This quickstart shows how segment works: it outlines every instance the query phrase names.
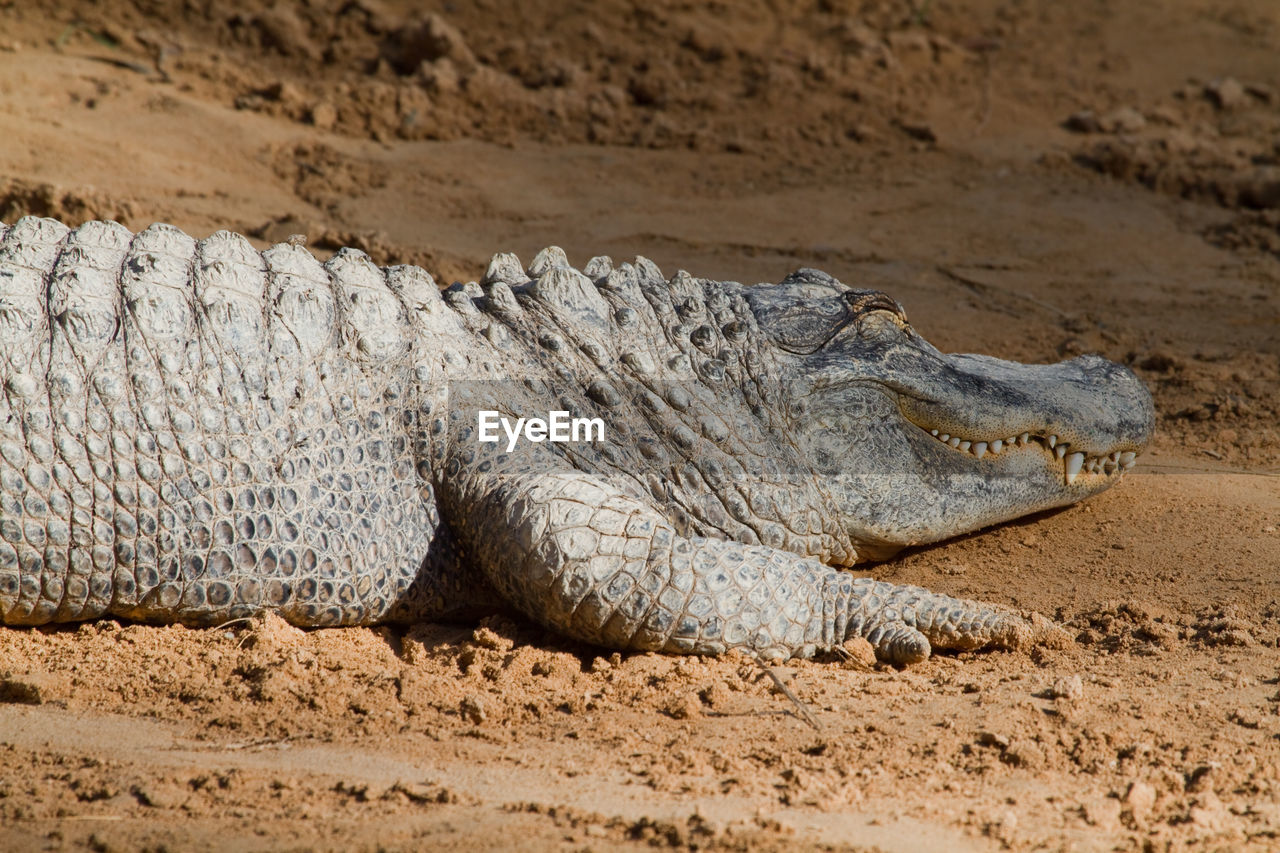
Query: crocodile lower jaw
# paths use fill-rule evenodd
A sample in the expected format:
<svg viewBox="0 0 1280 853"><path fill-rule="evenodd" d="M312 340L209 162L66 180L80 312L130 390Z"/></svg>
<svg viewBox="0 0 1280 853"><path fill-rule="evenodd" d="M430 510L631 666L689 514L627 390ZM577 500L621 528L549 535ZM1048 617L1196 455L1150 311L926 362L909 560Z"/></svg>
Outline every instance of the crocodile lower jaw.
<svg viewBox="0 0 1280 853"><path fill-rule="evenodd" d="M1072 452L1068 443L1058 441L1057 435L1042 436L1026 433L1002 439L984 441L965 438L943 432L937 429L924 430L936 439L957 451L978 459L1008 451L1013 448L1035 445L1061 462L1065 484L1070 485L1083 475L1108 477L1117 475L1133 467L1137 453L1130 451L1115 451L1106 455L1088 455L1080 451Z"/></svg>

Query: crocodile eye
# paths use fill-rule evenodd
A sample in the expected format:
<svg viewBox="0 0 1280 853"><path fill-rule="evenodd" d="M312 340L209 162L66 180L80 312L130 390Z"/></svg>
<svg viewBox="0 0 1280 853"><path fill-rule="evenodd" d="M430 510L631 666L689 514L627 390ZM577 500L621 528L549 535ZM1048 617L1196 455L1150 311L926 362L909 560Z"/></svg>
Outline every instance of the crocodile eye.
<svg viewBox="0 0 1280 853"><path fill-rule="evenodd" d="M863 338L899 335L908 328L904 319L897 313L886 310L876 310L859 316L854 323L858 335Z"/></svg>
<svg viewBox="0 0 1280 853"><path fill-rule="evenodd" d="M882 292L870 290L850 290L831 277L814 270L799 270L778 285L750 288L744 294L762 332L779 348L798 355L813 354L852 334L863 338L877 334L868 323L887 334L892 330L903 331L908 329L905 313L897 302Z"/></svg>
<svg viewBox="0 0 1280 853"><path fill-rule="evenodd" d="M900 328L905 328L909 323L904 310L898 302L883 292L875 291L850 291L843 294L850 313L859 324L873 316L886 314L892 317L895 324Z"/></svg>

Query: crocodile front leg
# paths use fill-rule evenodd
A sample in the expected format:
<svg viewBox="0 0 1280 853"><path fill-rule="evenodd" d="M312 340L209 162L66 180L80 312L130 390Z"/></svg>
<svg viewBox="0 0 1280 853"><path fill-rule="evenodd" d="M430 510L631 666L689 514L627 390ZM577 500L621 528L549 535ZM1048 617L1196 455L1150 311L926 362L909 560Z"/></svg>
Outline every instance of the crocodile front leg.
<svg viewBox="0 0 1280 853"><path fill-rule="evenodd" d="M574 470L516 474L504 476L471 455L471 466L455 456L447 467L458 490L442 487L452 523L472 556L510 604L545 626L574 638L612 648L688 653L719 653L738 648L770 659L806 657L858 635L869 639L880 659L903 665L928 658L932 648L1014 647L1032 639L1038 629L1024 619L982 604L850 575L812 559L769 547L680 535L654 507L595 476Z"/></svg>

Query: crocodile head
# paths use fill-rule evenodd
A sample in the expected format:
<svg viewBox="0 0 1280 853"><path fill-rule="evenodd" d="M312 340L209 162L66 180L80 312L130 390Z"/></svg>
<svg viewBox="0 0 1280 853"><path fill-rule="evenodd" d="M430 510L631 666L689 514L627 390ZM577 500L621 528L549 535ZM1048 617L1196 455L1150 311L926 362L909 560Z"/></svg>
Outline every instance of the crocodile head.
<svg viewBox="0 0 1280 853"><path fill-rule="evenodd" d="M744 293L779 362L780 394L788 402L782 426L802 458L822 479L860 557L882 558L907 545L934 541L1038 511L1074 502L1112 486L1149 443L1155 422L1151 396L1131 370L1092 354L1051 365L1020 364L987 356L942 353L915 332L898 303L881 292L853 290L822 273L804 269L775 286L747 288Z"/></svg>

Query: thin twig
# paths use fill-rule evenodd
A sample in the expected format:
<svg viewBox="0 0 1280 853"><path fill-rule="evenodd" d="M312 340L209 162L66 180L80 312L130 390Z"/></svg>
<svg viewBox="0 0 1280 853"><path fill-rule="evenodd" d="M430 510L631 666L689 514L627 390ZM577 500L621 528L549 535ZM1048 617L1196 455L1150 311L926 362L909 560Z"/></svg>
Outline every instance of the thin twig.
<svg viewBox="0 0 1280 853"><path fill-rule="evenodd" d="M1164 463L1149 461L1143 461L1136 472L1141 473L1152 473L1159 471L1181 474L1224 474L1269 477L1280 477L1280 470L1270 469L1251 470L1227 466L1204 466L1185 463Z"/></svg>
<svg viewBox="0 0 1280 853"><path fill-rule="evenodd" d="M209 751L233 751L276 746L287 748L292 746L292 738L262 738L257 740L227 744L213 745Z"/></svg>
<svg viewBox="0 0 1280 853"><path fill-rule="evenodd" d="M69 815L59 818L59 820L74 821L88 821L92 820L99 821L123 821L127 817L119 815Z"/></svg>
<svg viewBox="0 0 1280 853"><path fill-rule="evenodd" d="M992 86L991 82L992 76L990 57L989 51L980 51L982 62L982 77L983 83L982 88L981 105L978 123L973 133L975 137L981 134L986 127L991 117L992 109Z"/></svg>
<svg viewBox="0 0 1280 853"><path fill-rule="evenodd" d="M208 636L216 640L217 633L230 626L240 623L251 623L252 619L249 617L242 617L230 620L212 628ZM242 637L241 645L245 639ZM237 644L238 649L241 644Z"/></svg>
<svg viewBox="0 0 1280 853"><path fill-rule="evenodd" d="M138 73L144 76L150 76L154 74L154 69L144 64L122 59L117 57L97 56L86 56L85 59L110 65L120 68Z"/></svg>
<svg viewBox="0 0 1280 853"><path fill-rule="evenodd" d="M212 628L211 631L215 632L238 623L248 623L252 621L251 617L240 617L228 621Z"/></svg>
<svg viewBox="0 0 1280 853"><path fill-rule="evenodd" d="M817 731L822 732L822 727L810 712L807 707L781 679L773 668L766 664L763 660L756 658L756 662L765 673L769 675L776 687L793 703L801 718Z"/></svg>

